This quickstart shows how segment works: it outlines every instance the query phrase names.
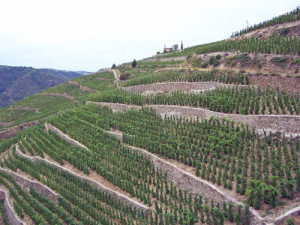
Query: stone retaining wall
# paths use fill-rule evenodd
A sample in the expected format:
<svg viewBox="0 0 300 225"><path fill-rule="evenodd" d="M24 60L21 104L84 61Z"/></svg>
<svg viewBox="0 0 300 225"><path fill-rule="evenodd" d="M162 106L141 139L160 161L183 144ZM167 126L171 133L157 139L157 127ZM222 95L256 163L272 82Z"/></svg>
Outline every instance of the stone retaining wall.
<svg viewBox="0 0 300 225"><path fill-rule="evenodd" d="M224 202L228 203L232 202L239 205L246 206L238 201L227 195L220 190L216 187L208 182L197 177L181 169L175 165L143 149L132 146L127 146L135 151L137 151L148 157L150 161L154 164L155 168L159 169L163 174L167 173L167 178L181 188L193 194L201 194L205 198L212 199L216 202L219 202L221 206ZM251 214L251 224L263 224L263 219L259 216L257 212L251 208L250 210ZM122 134L114 132L106 132L114 135L117 139L121 139Z"/></svg>
<svg viewBox="0 0 300 225"><path fill-rule="evenodd" d="M31 121L33 122L29 122L25 123L12 127L6 129L0 132L0 140L7 139L12 137L16 135L22 130L32 126L38 124L38 121Z"/></svg>
<svg viewBox="0 0 300 225"><path fill-rule="evenodd" d="M226 84L215 82L166 82L164 83L159 83L140 85L133 86L127 87L122 87L123 90L133 93L139 93L145 95L163 93L169 93L173 91L180 91L197 94L205 91L209 91L214 90L221 87L225 87L229 88L235 86L231 84Z"/></svg>
<svg viewBox="0 0 300 225"><path fill-rule="evenodd" d="M70 173L76 177L89 183L93 185L94 185L100 189L113 195L114 196L127 204L128 204L137 209L146 211L147 213L150 209L150 208L133 200L126 196L116 191L110 189L97 182L86 178L76 174L73 172L63 167L49 161L45 159L39 158L41 157L33 156L34 157L27 156L22 153L17 149L16 148L16 153L21 156L26 158L34 162L39 161L43 162L59 169L67 172Z"/></svg>
<svg viewBox="0 0 300 225"><path fill-rule="evenodd" d="M7 197L8 196L6 192L0 189L0 201L2 201L6 216L9 222L13 225L25 225L25 223L21 221L15 213L12 206L11 207Z"/></svg>
<svg viewBox="0 0 300 225"><path fill-rule="evenodd" d="M216 112L201 108L195 108L187 106L165 105L148 105L164 118L166 116L170 117L173 116L177 117L178 116L187 117L193 119L199 118L200 119L208 119L213 116L221 119L225 118L230 120L247 124L251 127L255 127L260 135L263 131L263 130L274 133L279 132L285 133L286 136L295 136L300 135L300 116L296 115L252 115L230 114ZM133 108L137 109L141 109L141 106L121 104L119 103L97 102L93 102L87 101L86 104L93 104L98 105L103 107L106 106L110 108L114 112L118 112L127 111Z"/></svg>
<svg viewBox="0 0 300 225"><path fill-rule="evenodd" d="M88 149L87 147L75 140L70 137L66 134L65 134L61 131L55 127L50 124L46 122L45 124L45 128L47 132L49 129L57 134L62 138L66 140L73 145L76 145L83 148Z"/></svg>
<svg viewBox="0 0 300 225"><path fill-rule="evenodd" d="M38 182L33 181L23 177L14 172L7 169L1 168L0 169L0 170L12 176L16 182L17 182L22 186L28 191L30 187L36 190L37 192L42 193L46 196L51 200L57 203L58 201L58 194L57 194L50 189L44 185ZM17 155L19 152L20 151L16 151Z"/></svg>

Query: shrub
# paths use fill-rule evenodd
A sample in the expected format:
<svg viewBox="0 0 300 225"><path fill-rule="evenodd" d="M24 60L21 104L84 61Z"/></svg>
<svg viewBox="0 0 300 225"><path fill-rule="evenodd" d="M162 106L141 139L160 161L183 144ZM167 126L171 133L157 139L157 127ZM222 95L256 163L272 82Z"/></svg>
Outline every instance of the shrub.
<svg viewBox="0 0 300 225"><path fill-rule="evenodd" d="M216 57L217 60L220 60L222 57L222 55L218 54Z"/></svg>
<svg viewBox="0 0 300 225"><path fill-rule="evenodd" d="M128 73L124 73L120 76L120 80L127 80L127 78L131 75Z"/></svg>
<svg viewBox="0 0 300 225"><path fill-rule="evenodd" d="M236 66L236 62L234 61L232 61L230 65L232 67Z"/></svg>
<svg viewBox="0 0 300 225"><path fill-rule="evenodd" d="M215 60L213 64L215 68L216 67L219 66L220 62L217 60Z"/></svg>
<svg viewBox="0 0 300 225"><path fill-rule="evenodd" d="M211 56L209 60L210 65L213 65L216 59L214 56Z"/></svg>
<svg viewBox="0 0 300 225"><path fill-rule="evenodd" d="M288 225L295 225L295 221L291 218L287 218L286 221Z"/></svg>
<svg viewBox="0 0 300 225"><path fill-rule="evenodd" d="M134 61L132 62L132 66L134 69L137 65L137 62L134 58Z"/></svg>

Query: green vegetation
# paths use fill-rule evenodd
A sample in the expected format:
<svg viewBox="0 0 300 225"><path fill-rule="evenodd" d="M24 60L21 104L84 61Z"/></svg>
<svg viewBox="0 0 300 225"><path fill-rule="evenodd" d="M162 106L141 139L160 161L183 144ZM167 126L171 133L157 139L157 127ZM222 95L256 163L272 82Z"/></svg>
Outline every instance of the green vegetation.
<svg viewBox="0 0 300 225"><path fill-rule="evenodd" d="M251 26L248 28L235 32L234 33L232 36L233 37L239 36L255 30L258 29L268 27L273 25L280 24L288 22L292 22L296 21L300 19L300 11L297 7L296 9L288 13L275 17L270 20L265 21L255 25Z"/></svg>
<svg viewBox="0 0 300 225"><path fill-rule="evenodd" d="M109 102L140 105L149 105L154 104L161 105L181 105L186 106L203 107L218 112L244 114L274 114L272 113L281 114L299 114L300 110L300 99L297 97L278 90L273 90L261 91L260 88L250 87L234 87L232 88L220 88L212 91L208 91L198 94L186 93L179 91L173 92L169 94L162 94L146 96L135 93L130 93L120 90L114 90L98 93L90 96L88 100L99 102Z"/></svg>
<svg viewBox="0 0 300 225"><path fill-rule="evenodd" d="M80 86L66 83L61 84L52 88L48 89L40 94L35 95L25 98L18 102L13 104L9 107L0 110L0 122L13 122L12 126L13 125L17 125L22 123L44 118L60 111L79 105L84 102L91 93L89 91L81 90ZM109 72L103 72L90 75L81 76L73 80L81 85L86 86L95 90L106 90L114 88L113 82L114 78L113 73ZM43 95L43 93L48 93L65 94L75 98L73 99L81 101L77 103L72 100L67 98L63 96L59 96ZM23 108L32 108L31 110L21 109ZM34 111L34 108L38 109L38 112Z"/></svg>
<svg viewBox="0 0 300 225"><path fill-rule="evenodd" d="M10 225L10 224L6 216L3 204L0 200L0 211L1 215L0 222L2 218L2 220L3 224L6 225Z"/></svg>
<svg viewBox="0 0 300 225"><path fill-rule="evenodd" d="M48 69L35 69L31 67L20 67L0 66L0 108L5 107L16 101L50 87L61 83L69 79L81 76L81 74L76 72L68 71L64 71Z"/></svg>
<svg viewBox="0 0 300 225"><path fill-rule="evenodd" d="M89 150L73 147L58 136L52 132L47 133L38 127L34 127L23 133L20 143L25 151L34 146L33 154L37 154L43 157L42 151L52 156L56 154L84 172L94 171L101 175L114 184L146 204L155 208L148 214L138 211L109 194L82 180L69 173L47 164L41 161L33 162L28 159L18 155L13 151L8 153L1 164L14 171L18 168L35 178L60 194L59 205L84 224L97 224L97 220L103 224L110 224L114 221L119 220L121 224L133 224L134 220L138 224L174 224L174 222L181 224L185 221L189 221L189 224L193 224L199 220L209 223L222 224L227 220L233 209L225 205L221 208L219 204L207 200L200 195L194 195L182 190L167 180L167 174L161 174L147 158L135 151L120 145L120 142L110 135L105 133L101 128L91 124L86 120L80 118L90 119L90 113L86 114L84 110L71 112L52 118L51 122L68 134L88 146ZM32 196L39 200L45 198L31 189ZM48 201L42 203L47 207L53 204ZM101 126L108 126L107 122L103 123L98 121ZM78 165L87 166L89 171ZM44 212L42 205L39 212ZM52 221L50 216L46 221ZM79 120L77 112L81 115ZM32 208L37 209L32 203ZM25 138L28 143L24 144ZM96 134L97 138L93 138Z"/></svg>
<svg viewBox="0 0 300 225"><path fill-rule="evenodd" d="M68 83L64 83L59 85L58 85L52 88L50 88L44 91L44 93L52 93L65 94L73 97L77 100L79 100L83 101L90 93L89 91L85 91L80 89L79 86L73 85Z"/></svg>
<svg viewBox="0 0 300 225"><path fill-rule="evenodd" d="M170 61L138 61L137 65L135 68L135 69L146 70L150 70L166 68L171 66L173 67L177 67L185 61L183 60L172 60ZM128 67L129 64L125 64L118 66L118 69L122 70L122 68L124 68ZM132 70L132 68L127 68L130 69Z"/></svg>
<svg viewBox="0 0 300 225"><path fill-rule="evenodd" d="M217 184L241 194L248 194L248 201L250 205L260 209L262 199L266 204L277 205L279 193L281 197L293 199L298 191L300 183L299 176L299 163L300 143L299 139L287 139L279 136L275 137L267 136L259 137L244 124L235 124L231 121L217 119L188 121L184 119L162 118L153 111L148 109L137 111L133 110L123 113L113 113L109 109L96 106L87 106L73 110L50 121L54 125L86 145L96 141L102 136L100 128L109 129L116 129L123 132L124 143L139 147L164 157L179 161L195 168L197 176ZM99 138L85 137L92 127L97 126ZM113 147L109 151L110 159L114 158ZM118 167L108 171L118 171ZM75 129L82 131L80 132L74 133ZM86 124L86 129L80 124ZM116 163L120 168L122 164ZM148 163L143 163L145 168ZM102 166L107 165L103 162Z"/></svg>
<svg viewBox="0 0 300 225"><path fill-rule="evenodd" d="M214 42L191 47L187 48L181 52L165 55L162 57L172 57L177 56L190 55L194 53L201 54L213 52L225 51L236 52L254 53L271 54L299 54L300 44L300 40L297 36L291 37L284 37L274 36L276 37L265 38L267 39L251 38L246 38L239 40L232 40L232 39Z"/></svg>
<svg viewBox="0 0 300 225"><path fill-rule="evenodd" d="M95 90L99 90L100 91L109 89L113 88L113 86L112 84L114 80L114 76L112 72L104 72L100 73L94 73L96 74L82 76L72 80L75 81L81 85L84 86L86 86Z"/></svg>
<svg viewBox="0 0 300 225"><path fill-rule="evenodd" d="M126 82L121 83L121 86L125 87L138 85L149 84L164 82L213 82L211 81L229 84L249 84L249 79L248 74L242 73L235 73L228 71L222 71L214 70L205 72L203 71L179 70L177 71L171 70L161 71L163 72L153 73L149 73L145 75L140 75L139 77L135 77L126 81Z"/></svg>
<svg viewBox="0 0 300 225"><path fill-rule="evenodd" d="M77 105L70 100L64 97L56 96L51 96L35 95L26 98L14 104L10 107L6 108L0 110L0 114L1 122L13 122L13 125L16 125L22 123L39 119L44 118L57 112ZM20 109L14 110L15 107L24 107L39 108L39 112L22 110Z"/></svg>

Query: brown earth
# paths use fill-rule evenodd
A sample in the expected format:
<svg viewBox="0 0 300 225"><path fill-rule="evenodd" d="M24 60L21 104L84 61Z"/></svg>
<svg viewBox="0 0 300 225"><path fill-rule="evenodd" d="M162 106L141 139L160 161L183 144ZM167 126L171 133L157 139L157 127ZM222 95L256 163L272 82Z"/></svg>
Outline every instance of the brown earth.
<svg viewBox="0 0 300 225"><path fill-rule="evenodd" d="M268 86L271 89L280 87L279 88L282 90L286 91L291 94L292 93L299 95L300 93L300 76L298 77L292 77L272 76L265 76L258 74L250 74L249 79L251 84L256 85L262 88L263 89L267 89Z"/></svg>
<svg viewBox="0 0 300 225"><path fill-rule="evenodd" d="M32 121L30 122L25 123L12 127L8 128L0 132L0 140L1 140L13 137L17 135L20 131L32 126L38 124L38 121Z"/></svg>
<svg viewBox="0 0 300 225"><path fill-rule="evenodd" d="M39 112L39 108L24 107L9 107L10 110L20 110L29 111L33 111L37 113Z"/></svg>
<svg viewBox="0 0 300 225"><path fill-rule="evenodd" d="M220 65L216 67L212 65L208 65L205 69L214 69L212 68L221 69L234 69L243 70L250 73L255 74L266 74L283 75L287 75L300 76L300 64L296 61L300 59L299 56L288 55L272 54L261 54L230 52L216 52L212 53L195 55L193 56L199 58L204 62L209 62L211 56L221 55L222 57L219 61ZM201 67L201 65L198 66Z"/></svg>
<svg viewBox="0 0 300 225"><path fill-rule="evenodd" d="M127 87L124 87L121 89L131 92L131 93L136 92L144 95L155 94L164 93L168 93L174 91L180 91L194 93L198 93L206 91L214 90L217 88L222 87L226 87L230 88L235 86L232 84L227 84L215 82L169 82L165 83L157 83L153 84L139 85Z"/></svg>
<svg viewBox="0 0 300 225"><path fill-rule="evenodd" d="M79 86L80 89L84 91L87 91L93 93L97 93L98 91L93 89L86 86L84 86L80 84L75 81L67 81L67 83L72 85Z"/></svg>
<svg viewBox="0 0 300 225"><path fill-rule="evenodd" d="M280 24L275 25L264 28L258 29L242 35L234 38L232 39L240 39L253 37L260 38L265 38L269 37L273 35L280 36L300 36L300 22L299 20L297 21Z"/></svg>
<svg viewBox="0 0 300 225"><path fill-rule="evenodd" d="M50 96L57 96L64 97L72 101L73 102L77 102L73 96L68 95L64 93L62 94L58 93L44 92L39 94L39 95Z"/></svg>

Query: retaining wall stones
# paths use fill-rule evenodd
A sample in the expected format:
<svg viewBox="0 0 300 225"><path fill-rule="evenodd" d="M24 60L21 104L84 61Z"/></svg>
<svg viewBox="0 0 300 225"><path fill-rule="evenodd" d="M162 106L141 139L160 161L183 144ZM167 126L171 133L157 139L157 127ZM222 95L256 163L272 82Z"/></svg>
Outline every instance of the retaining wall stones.
<svg viewBox="0 0 300 225"><path fill-rule="evenodd" d="M81 176L76 174L73 172L65 168L40 157L34 156L33 157L27 156L22 153L17 149L16 148L16 153L21 156L26 158L34 162L39 161L43 162L59 169L67 172L70 173L78 178L87 182L93 185L94 185L100 189L113 195L114 196L127 204L128 204L137 209L147 212L151 209L150 208L134 200L133 200L126 196L105 186L100 183L97 182Z"/></svg>
<svg viewBox="0 0 300 225"><path fill-rule="evenodd" d="M251 127L255 127L257 129L258 133L262 133L263 130L274 133L279 132L285 133L286 136L295 136L300 135L300 116L296 115L252 115L230 114L216 112L201 108L195 108L187 106L165 105L148 105L164 118L166 116L170 117L175 116L175 117L179 116L186 117L193 119L199 118L200 119L208 119L213 116L221 119L225 118L230 120L247 124ZM127 111L133 108L137 109L141 109L141 106L121 104L119 103L97 102L93 102L87 101L86 104L95 104L101 106L106 106L110 108L114 112L118 112Z"/></svg>
<svg viewBox="0 0 300 225"><path fill-rule="evenodd" d="M10 204L8 200L8 196L6 192L0 189L0 201L4 202L3 203L3 205L5 212L5 213L9 222L13 225L25 225L25 223L21 221L15 213L12 206Z"/></svg>
<svg viewBox="0 0 300 225"><path fill-rule="evenodd" d="M174 183L184 190L185 190L193 194L200 194L204 197L209 199L213 199L215 202L219 202L221 206L225 202L227 203L232 202L236 204L243 205L245 204L239 202L226 194L208 182L197 177L181 169L175 165L143 149L132 146L127 146L135 151L137 151L143 154L148 157L150 161L154 164L155 168L159 169L163 174L167 173L168 180ZM263 224L263 219L259 216L257 212L251 208L250 210L251 214L251 224ZM121 139L122 134L114 132L106 132L114 135L117 139Z"/></svg>
<svg viewBox="0 0 300 225"><path fill-rule="evenodd" d="M38 182L33 181L23 177L14 172L7 169L1 168L0 169L0 170L12 176L16 182L17 182L22 186L27 190L27 192L30 187L36 190L37 192L42 193L46 196L51 200L57 203L58 201L58 194L57 194L50 189L44 185ZM17 151L16 150L17 155L19 152Z"/></svg>
<svg viewBox="0 0 300 225"><path fill-rule="evenodd" d="M73 139L66 134L61 131L55 127L50 124L46 122L45 124L45 128L47 132L49 129L57 134L62 138L66 140L71 143L71 144L76 145L83 148L88 149L86 146Z"/></svg>
<svg viewBox="0 0 300 225"><path fill-rule="evenodd" d="M225 87L231 87L235 86L231 84L226 84L215 82L166 82L164 83L159 83L140 85L133 86L127 87L122 87L123 90L133 93L139 93L145 95L155 94L162 93L168 93L174 91L181 91L193 93L197 94L202 92L207 91L215 90L216 88Z"/></svg>

